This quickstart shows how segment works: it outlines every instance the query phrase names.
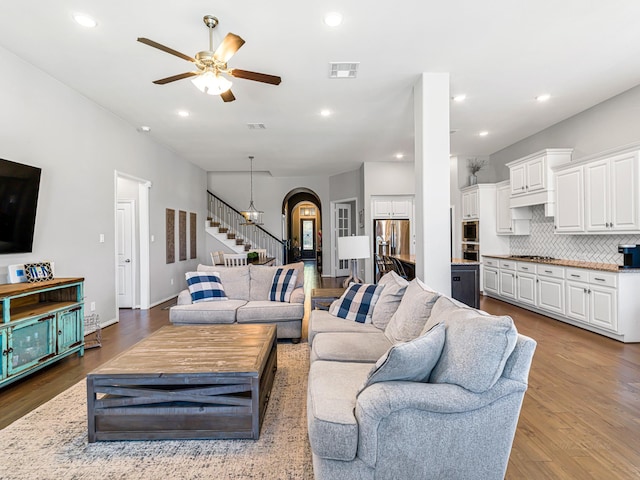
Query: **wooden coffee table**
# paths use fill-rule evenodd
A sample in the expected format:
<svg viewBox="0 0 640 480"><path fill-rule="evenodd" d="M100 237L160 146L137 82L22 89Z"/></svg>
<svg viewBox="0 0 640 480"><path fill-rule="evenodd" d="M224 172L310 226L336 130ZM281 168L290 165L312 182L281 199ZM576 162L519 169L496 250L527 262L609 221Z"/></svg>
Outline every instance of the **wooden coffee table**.
<svg viewBox="0 0 640 480"><path fill-rule="evenodd" d="M87 375L88 442L111 440L258 438L277 368L277 352L276 329L275 325L204 325L200 326L168 326L164 327Z"/></svg>

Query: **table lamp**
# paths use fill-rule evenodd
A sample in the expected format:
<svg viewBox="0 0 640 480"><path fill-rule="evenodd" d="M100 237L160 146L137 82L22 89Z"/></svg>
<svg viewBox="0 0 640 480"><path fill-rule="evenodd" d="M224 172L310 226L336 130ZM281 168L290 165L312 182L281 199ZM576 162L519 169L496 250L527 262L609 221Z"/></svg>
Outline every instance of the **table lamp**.
<svg viewBox="0 0 640 480"><path fill-rule="evenodd" d="M370 253L369 236L345 236L343 237L338 237L338 258L341 260L351 260L351 274L344 282L343 286L347 288L350 282L359 283L364 283L357 275L357 259L370 259Z"/></svg>

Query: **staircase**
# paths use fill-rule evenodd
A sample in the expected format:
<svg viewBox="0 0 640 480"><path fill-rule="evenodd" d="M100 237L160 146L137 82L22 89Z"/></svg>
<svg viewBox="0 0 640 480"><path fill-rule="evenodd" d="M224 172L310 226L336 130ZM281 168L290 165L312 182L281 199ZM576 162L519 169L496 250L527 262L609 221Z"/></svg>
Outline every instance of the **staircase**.
<svg viewBox="0 0 640 480"><path fill-rule="evenodd" d="M235 209L208 190L208 218L204 229L215 241L220 248L215 249L227 253L238 253L247 252L253 249L266 249L268 257L274 257L276 265L281 265L284 261L284 243L260 226L252 225L242 225L246 219Z"/></svg>

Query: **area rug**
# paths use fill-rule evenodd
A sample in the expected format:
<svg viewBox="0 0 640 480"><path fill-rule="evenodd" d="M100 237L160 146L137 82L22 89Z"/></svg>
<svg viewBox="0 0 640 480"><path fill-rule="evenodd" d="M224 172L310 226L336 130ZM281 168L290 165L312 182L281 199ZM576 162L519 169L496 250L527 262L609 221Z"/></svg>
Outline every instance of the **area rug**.
<svg viewBox="0 0 640 480"><path fill-rule="evenodd" d="M86 397L86 381L80 382L24 417L0 431L0 479L56 480L61 479L216 479L313 479L310 448L308 443L306 423L306 389L309 364L309 349L307 343L295 344L279 343L278 348L278 368L259 440L206 440L99 442L89 444L87 440Z"/></svg>

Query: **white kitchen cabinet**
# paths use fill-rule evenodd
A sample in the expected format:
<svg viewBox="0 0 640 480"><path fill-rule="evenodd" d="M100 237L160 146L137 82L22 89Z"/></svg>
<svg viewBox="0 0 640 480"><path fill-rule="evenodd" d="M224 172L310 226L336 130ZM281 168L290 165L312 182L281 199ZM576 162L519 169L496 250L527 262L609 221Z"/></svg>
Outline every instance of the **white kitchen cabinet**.
<svg viewBox="0 0 640 480"><path fill-rule="evenodd" d="M537 307L549 311L560 314L564 314L564 291L565 287L564 276L564 268L552 265L542 264L536 265L537 281Z"/></svg>
<svg viewBox="0 0 640 480"><path fill-rule="evenodd" d="M483 291L486 293L491 293L495 295L499 295L499 284L498 269L494 268L489 268L485 266L483 269Z"/></svg>
<svg viewBox="0 0 640 480"><path fill-rule="evenodd" d="M511 208L545 204L545 215L552 216L555 203L554 195L555 191L555 180L551 169L571 162L572 149L546 149L535 153L506 164L510 172L510 185L511 189L510 202Z"/></svg>
<svg viewBox="0 0 640 480"><path fill-rule="evenodd" d="M578 166L556 173L555 177L556 193L556 200L554 224L556 233L579 233L585 231L584 216L584 206L585 202L584 189L583 166Z"/></svg>
<svg viewBox="0 0 640 480"><path fill-rule="evenodd" d="M462 214L463 220L478 219L479 217L479 192L478 187L471 187L471 189L462 193L462 201L463 209Z"/></svg>
<svg viewBox="0 0 640 480"><path fill-rule="evenodd" d="M585 230L590 233L607 232L635 232L640 231L640 206L639 201L640 173L638 152L631 152L584 164L585 202Z"/></svg>
<svg viewBox="0 0 640 480"><path fill-rule="evenodd" d="M550 263L518 262L509 259L483 256L484 278L485 283L484 294L506 301L548 316L610 337L623 342L640 342L640 323L637 319L637 313L640 309L640 272L626 271L622 273L584 268L566 267ZM515 262L515 288L510 288L510 274L514 271L513 266ZM515 298L511 295L515 289Z"/></svg>
<svg viewBox="0 0 640 480"><path fill-rule="evenodd" d="M613 331L617 331L617 314L616 310L617 302L617 293L616 289L591 285L589 293L589 309L590 315L589 320L591 324Z"/></svg>
<svg viewBox="0 0 640 480"><path fill-rule="evenodd" d="M412 215L412 207L413 203L411 197L379 197L373 199L373 214L374 218L404 218L409 219Z"/></svg>
<svg viewBox="0 0 640 480"><path fill-rule="evenodd" d="M499 289L500 295L507 298L516 299L516 275L515 271L517 262L508 260L500 260L499 265L499 282L500 280Z"/></svg>
<svg viewBox="0 0 640 480"><path fill-rule="evenodd" d="M589 321L589 287L588 283L585 283L567 280L566 285L566 308L565 312L567 317L583 322L588 323Z"/></svg>
<svg viewBox="0 0 640 480"><path fill-rule="evenodd" d="M500 288L499 292L501 296L508 298L515 299L516 297L516 289L515 272L507 270L500 269L499 274L500 284Z"/></svg>
<svg viewBox="0 0 640 480"><path fill-rule="evenodd" d="M511 194L515 196L531 193L545 189L547 184L546 165L546 159L545 155L540 155L529 160L512 168L510 172L511 188Z"/></svg>
<svg viewBox="0 0 640 480"><path fill-rule="evenodd" d="M564 280L548 277L542 277L538 276L537 283L537 289L538 293L537 302L538 307L544 310L548 310L555 313L564 314Z"/></svg>
<svg viewBox="0 0 640 480"><path fill-rule="evenodd" d="M530 207L526 207L510 208L511 189L509 180L496 184L496 233L500 235L530 235L530 221L532 214Z"/></svg>
<svg viewBox="0 0 640 480"><path fill-rule="evenodd" d="M519 303L535 306L536 302L536 280L535 265L529 262L519 262L517 266L516 279L516 297Z"/></svg>

